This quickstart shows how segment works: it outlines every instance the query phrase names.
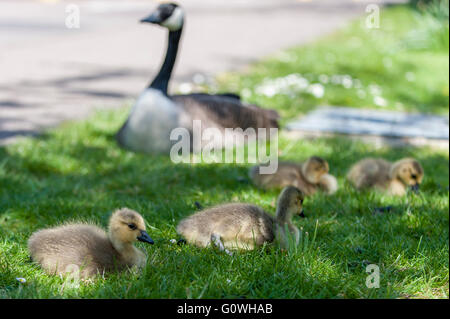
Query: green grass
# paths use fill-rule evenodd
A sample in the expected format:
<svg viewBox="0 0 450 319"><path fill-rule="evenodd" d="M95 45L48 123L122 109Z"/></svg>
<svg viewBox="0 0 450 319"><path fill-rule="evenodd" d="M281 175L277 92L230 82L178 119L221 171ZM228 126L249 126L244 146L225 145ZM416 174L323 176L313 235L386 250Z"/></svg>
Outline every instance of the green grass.
<svg viewBox="0 0 450 319"><path fill-rule="evenodd" d="M304 201L307 218L295 220L295 224L302 228L302 239L298 249L284 253L270 247L250 252L240 252L231 257L215 250L173 245L169 240L176 237L175 226L180 219L196 211L194 203L198 201L205 207L229 201L240 201L254 203L273 213L277 191L264 192L241 180L247 176L248 165L217 164L175 165L165 156L151 156L123 151L116 145L113 135L126 117L128 110L102 112L85 121L70 124L51 131L38 139L28 139L0 150L0 298L317 298L449 298L449 292L449 165L448 151L439 151L427 148L379 149L342 138L309 140L293 142L282 136L280 140L281 160L302 160L311 155L322 156L329 161L332 173L338 177L341 189L333 196L316 195ZM381 52L392 52L408 28L412 15L405 8L395 8L384 12L382 25L390 28L367 32L355 26L313 45L288 51L288 55L297 59L298 63L282 62L273 58L254 66L247 73L231 75L221 82L221 88L254 88L263 78L283 76L293 72L315 76L322 74L350 74L366 85L376 82L385 96L403 102L406 109L421 110L426 108L437 113L448 113L448 74L443 73L441 53L411 52L389 55L394 62L394 70L382 67L382 53L378 51L366 58L364 54L372 52L363 46L350 48L349 37L385 39ZM157 244L152 246L138 244L149 256L147 265L142 274L115 274L72 288L59 277L46 275L38 265L30 262L26 242L33 231L69 220L91 220L106 227L109 215L116 208L126 206L141 212L148 224L148 232ZM397 198L373 192L356 193L343 179L351 163L367 156L382 156L391 160L413 155L423 164L426 173L421 194ZM292 98L280 97L267 98L252 94L246 99L281 110L288 117L323 103L345 103L356 107L371 106L368 100L355 99L351 90L327 84L325 96L319 100L301 93ZM380 289L367 289L365 266L372 263L380 266ZM399 70L415 72L417 82L407 82ZM376 207L393 206L392 213L376 214ZM328 50L334 55L334 62L320 63ZM18 283L17 277L27 278L25 284Z"/></svg>
<svg viewBox="0 0 450 319"><path fill-rule="evenodd" d="M379 108L402 111L448 114L449 98L449 67L448 42L446 50L418 50L412 45L418 43L417 36L423 34L424 23L417 23L430 18L420 16L405 5L381 11L380 29L369 29L365 27L365 19L359 20L338 32L309 45L280 52L265 60L252 66L244 73L227 73L219 78L219 90L240 92L249 101L279 110L284 118L290 118L309 111L319 105L332 105L356 107ZM325 92L323 98L316 98L305 90L293 88L273 96L258 94L257 88L266 81L285 77L291 74L299 74L311 84L323 85ZM385 101L377 103L380 97Z"/></svg>

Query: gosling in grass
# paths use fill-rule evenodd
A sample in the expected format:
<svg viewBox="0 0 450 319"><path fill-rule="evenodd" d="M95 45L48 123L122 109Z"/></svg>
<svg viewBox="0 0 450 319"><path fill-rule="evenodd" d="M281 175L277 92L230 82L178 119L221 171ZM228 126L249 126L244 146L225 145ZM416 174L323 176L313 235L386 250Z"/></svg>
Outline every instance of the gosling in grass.
<svg viewBox="0 0 450 319"><path fill-rule="evenodd" d="M132 245L136 241L142 241L150 244L154 243L147 233L144 220L140 214L127 208L122 208L114 212L110 218L108 233L96 226L84 223L62 225L58 227L40 230L32 234L28 242L28 247L32 260L40 264L50 274L78 273L81 278L88 278L100 274L136 267L143 268L146 263L146 254Z"/></svg>
<svg viewBox="0 0 450 319"><path fill-rule="evenodd" d="M294 242L298 245L299 237L299 229L292 224L292 216L297 215L304 216L302 207L304 198L303 193L297 188L290 186L283 189L278 199L275 219L259 207L254 205L241 203L233 203L221 205L199 212L182 220L177 227L177 232L184 237L188 243L201 247L206 247L210 245L216 246L219 250L224 251L231 255L231 252L227 249L239 249L250 250L271 242L278 241L282 248L288 248L290 243Z"/></svg>
<svg viewBox="0 0 450 319"><path fill-rule="evenodd" d="M359 190L373 188L384 191L391 195L404 196L409 188L418 193L424 174L424 170L418 161L412 158L405 158L393 163L380 158L368 158L360 161L353 165L349 171L347 178L354 187Z"/></svg>
<svg viewBox="0 0 450 319"><path fill-rule="evenodd" d="M336 178L329 174L329 166L326 160L316 156L312 156L305 163L299 163L283 162L279 163L277 172L273 174L260 174L259 171L260 166L255 166L250 169L249 175L255 185L261 188L267 189L272 188L282 188L288 186L294 186L301 190L307 196L314 194L317 190L321 190L328 194L332 194L336 192L338 188L338 184Z"/></svg>

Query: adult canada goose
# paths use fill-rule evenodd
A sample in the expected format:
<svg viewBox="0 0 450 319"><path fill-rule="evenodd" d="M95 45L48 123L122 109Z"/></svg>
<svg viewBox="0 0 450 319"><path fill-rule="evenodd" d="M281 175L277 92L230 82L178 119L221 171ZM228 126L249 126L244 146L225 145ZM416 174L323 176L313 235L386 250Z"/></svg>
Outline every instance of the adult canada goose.
<svg viewBox="0 0 450 319"><path fill-rule="evenodd" d="M418 161L412 158L405 158L393 163L392 163L380 158L367 158L358 162L351 167L347 176L348 180L359 190L371 188L374 188L385 191L389 194L394 195L402 196L406 194L408 188L416 192L418 191L424 175L424 170Z"/></svg>
<svg viewBox="0 0 450 319"><path fill-rule="evenodd" d="M278 170L273 174L259 174L259 166L255 166L250 169L249 175L255 185L262 188L282 188L288 186L294 186L301 190L306 195L311 195L320 189L328 194L332 194L338 190L338 184L336 178L328 173L329 171L329 166L326 160L316 156L314 156L309 158L306 162L302 163L280 162L278 165Z"/></svg>
<svg viewBox="0 0 450 319"><path fill-rule="evenodd" d="M110 218L108 233L96 226L84 223L68 224L53 228L45 229L33 233L28 242L28 247L32 260L40 264L49 274L79 273L80 278L86 278L112 271L118 271L133 267L143 268L146 263L146 254L132 245L136 240L152 244L153 241L146 232L144 219L137 212L124 208L114 212Z"/></svg>
<svg viewBox="0 0 450 319"><path fill-rule="evenodd" d="M168 46L165 59L160 71L144 92L140 96L131 111L128 118L117 134L118 143L123 147L133 151L152 153L168 153L175 142L170 140L170 135L174 128L186 128L192 137L193 120L200 120L202 129L211 128L217 128L222 134L225 128L241 128L245 130L249 128L257 129L262 128L278 128L278 112L261 108L255 105L248 105L241 102L239 96L232 94L223 94L213 95L200 93L185 95L175 95L169 96L167 92L169 82L176 59L184 22L184 10L178 5L171 3L159 5L155 12L140 22L156 24L169 29ZM203 141L200 145L205 145L209 141Z"/></svg>
<svg viewBox="0 0 450 319"><path fill-rule="evenodd" d="M290 186L283 189L278 199L275 219L261 208L255 205L240 203L234 203L221 205L199 212L180 221L177 227L177 231L187 242L200 247L206 247L212 244L220 249L225 251L230 254L227 249L239 249L250 250L262 245L267 242L269 243L276 240L282 248L289 248L290 238L298 245L299 237L299 230L293 225L291 220L294 215L304 216L302 207L304 197L301 191L294 187Z"/></svg>

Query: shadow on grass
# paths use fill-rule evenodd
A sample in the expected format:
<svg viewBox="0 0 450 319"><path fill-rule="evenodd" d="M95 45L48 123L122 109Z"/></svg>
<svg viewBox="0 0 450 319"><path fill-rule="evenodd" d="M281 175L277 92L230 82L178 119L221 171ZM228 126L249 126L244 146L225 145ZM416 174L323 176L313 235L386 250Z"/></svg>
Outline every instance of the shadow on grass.
<svg viewBox="0 0 450 319"><path fill-rule="evenodd" d="M76 206L82 208L84 204L91 208L105 200L120 206L138 201L151 201L156 208L168 206L172 200L184 199L187 208L191 208L198 197L227 198L229 192L242 193L254 188L251 184L242 182L247 178L247 166L228 164L173 164L168 157L129 153L121 150L116 147L92 146L78 142L53 151L63 158L54 161L46 156L20 156L9 152L4 148L0 148L0 166L7 172L0 182L2 186L0 192L3 207L24 206L31 204L51 202L62 196L80 204ZM444 192L448 191L448 156L440 153L421 152L414 148L386 149L371 151L364 147L357 147L349 140L332 138L325 140L331 156L325 156L329 162L332 174L343 178L351 164L367 156L381 157L394 161L403 157L414 156L421 162L425 170L425 178L422 189L423 193ZM72 167L67 173L62 169L65 159ZM114 137L107 135L108 142L114 143ZM311 155L324 155L315 153L306 155L300 161ZM96 194L101 196L102 200L95 201ZM49 137L42 137L38 141L46 141ZM204 206L215 203L200 203ZM88 202L81 197L87 195ZM268 194L276 197L274 191Z"/></svg>
<svg viewBox="0 0 450 319"><path fill-rule="evenodd" d="M309 147L291 150L300 161L311 155L325 156L330 163L332 173L339 177L341 188L336 195L329 197L318 194L306 200L306 219L294 222L312 235L318 222L316 243L287 258L279 258L280 252L272 250L265 255L258 251L245 254L238 254L229 260L221 254L191 247L181 248L169 245L167 240L175 236L175 225L183 217L196 211L196 200L206 207L229 201L243 201L254 202L273 212L277 191L263 192L242 181L247 175L247 166L226 164L202 165L175 165L165 156L134 154L119 149L115 144L112 136L96 131L89 135L107 140L105 144L78 140L63 145L50 137L35 139L25 152L19 148L0 148L0 230L3 243L12 249L11 253L20 255L31 231L73 219L92 220L104 226L112 209L127 206L141 212L149 224L149 231L158 244L153 247L145 247L152 261L146 269L155 271L134 282L124 297L143 296L139 290L144 285L155 287L150 296L203 296L221 298L263 296L270 298L328 297L333 296L351 297L372 296L365 286L365 264L370 263L381 264L383 271L390 271L389 280L399 282L418 273L412 266L383 266L386 259L401 253L413 261L418 252L428 256L433 249L441 249L444 241L441 225L448 226L448 207L433 203L434 196L442 197L448 193L448 155L414 149L374 150L344 139L324 139ZM407 156L417 157L424 167L426 174L422 195L392 201L376 194L356 192L343 181L349 165L367 156L380 156L393 160ZM384 287L373 296L402 297L402 292ZM102 287L94 287L86 290L83 297L97 296ZM122 280L109 280L108 289L113 291L123 284ZM392 211L382 214L373 213L377 207L392 206ZM13 281L17 271L9 271L5 282ZM36 292L28 291L29 297L37 296L40 288L35 286ZM352 276L352 284L342 278ZM29 266L15 265L22 271ZM347 288L353 284L362 289ZM232 279L233 284L227 284L227 277ZM184 285L180 285L179 276L183 278ZM328 268L320 268L320 264L326 264ZM52 295L52 290L48 287L47 294ZM185 289L191 286L189 294Z"/></svg>

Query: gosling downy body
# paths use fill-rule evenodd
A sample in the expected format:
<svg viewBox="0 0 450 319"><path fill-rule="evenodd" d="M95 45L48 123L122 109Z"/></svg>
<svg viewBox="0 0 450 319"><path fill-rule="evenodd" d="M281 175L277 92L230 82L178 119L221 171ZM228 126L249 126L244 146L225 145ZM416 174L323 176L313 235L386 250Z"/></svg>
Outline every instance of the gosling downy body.
<svg viewBox="0 0 450 319"><path fill-rule="evenodd" d="M254 205L241 203L235 203L220 205L197 213L182 220L177 227L177 232L189 243L201 247L206 247L212 244L220 249L229 253L228 249L239 249L250 250L263 245L263 244L278 241L281 247L285 248L289 247L291 237L298 245L299 237L299 231L297 227L292 224L292 217L295 215L303 216L303 195L301 191L294 187L290 186L283 189L278 199L276 216L274 217L265 212L262 208Z"/></svg>
<svg viewBox="0 0 450 319"><path fill-rule="evenodd" d="M405 158L393 163L380 158L366 158L353 165L347 174L347 178L354 187L359 190L373 188L384 191L391 195L404 196L409 188L416 192L418 191L424 175L424 170L418 161L412 158Z"/></svg>
<svg viewBox="0 0 450 319"><path fill-rule="evenodd" d="M214 95L198 93L186 95L168 95L168 85L176 59L177 54L184 23L184 10L178 5L171 3L166 3L159 6L153 14L141 20L141 22L156 24L169 29L169 42L165 59L160 71L148 87L140 96L130 112L129 117L118 132L116 137L119 145L132 151L150 153L169 153L172 146L188 133L193 137L194 120L201 120L201 132L209 128L215 128L214 134L222 134L223 140L213 139L215 149L232 144L232 136L228 141L224 135L225 128L255 129L255 134L249 134L258 138L258 128L278 128L278 113L273 110L264 109L257 106L242 103L238 95L232 94L220 94ZM190 151L197 152L202 147L207 144L211 145L209 140L203 140L197 145L190 144ZM265 138L270 138L270 133L267 129ZM243 136L245 134L234 132ZM172 130L179 128L176 132Z"/></svg>
<svg viewBox="0 0 450 319"><path fill-rule="evenodd" d="M78 224L68 224L35 232L28 241L28 247L32 260L40 264L47 273L54 274L78 273L81 278L86 278L105 273L134 267L143 268L146 263L146 254L132 245L136 240L152 244L154 242L145 231L145 222L139 213L126 208L114 211L110 219L108 233L96 226L82 223Z"/></svg>
<svg viewBox="0 0 450 319"><path fill-rule="evenodd" d="M309 158L305 163L279 162L277 172L273 174L259 174L259 166L255 166L250 169L249 175L255 185L261 188L267 189L272 188L282 188L288 186L294 186L301 190L307 196L314 194L319 189L328 194L332 194L336 192L338 188L338 184L336 178L329 174L329 166L326 160L316 156L314 156Z"/></svg>

